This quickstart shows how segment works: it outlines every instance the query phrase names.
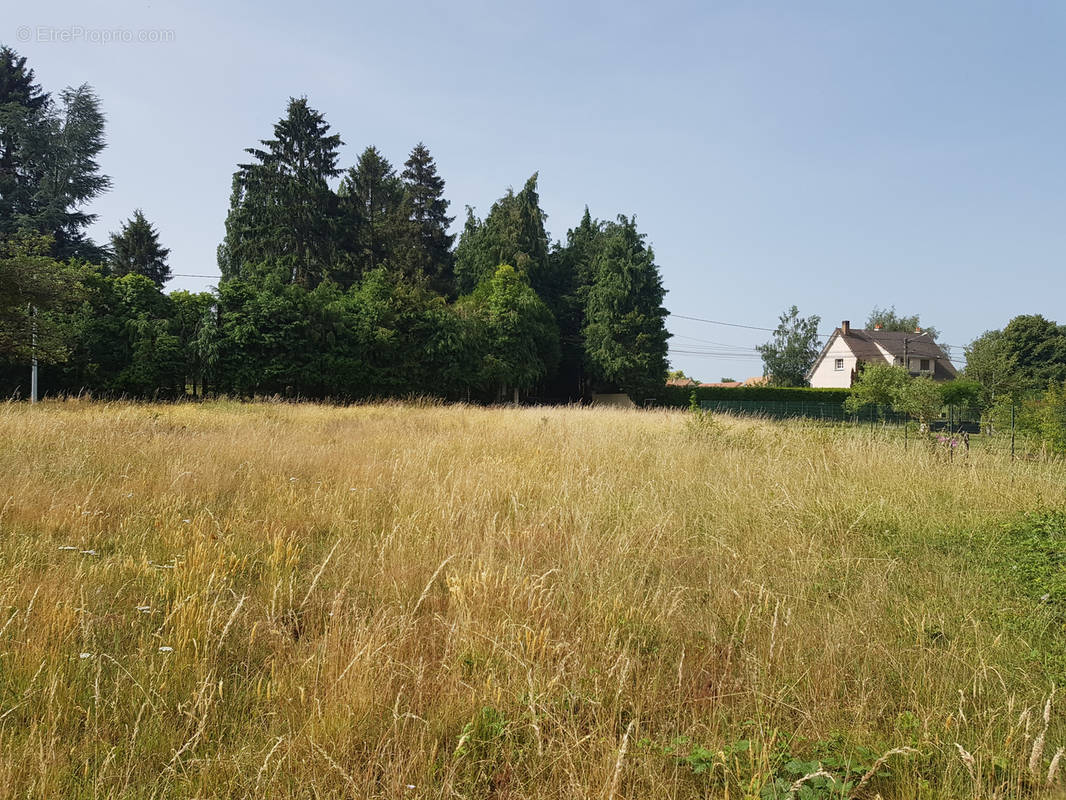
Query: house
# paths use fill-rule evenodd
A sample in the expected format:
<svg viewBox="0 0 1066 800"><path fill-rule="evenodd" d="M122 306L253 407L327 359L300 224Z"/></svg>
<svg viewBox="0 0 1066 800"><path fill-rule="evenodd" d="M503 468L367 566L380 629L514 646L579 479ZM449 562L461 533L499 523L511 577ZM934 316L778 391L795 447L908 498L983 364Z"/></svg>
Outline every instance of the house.
<svg viewBox="0 0 1066 800"><path fill-rule="evenodd" d="M946 354L928 334L918 330L914 332L885 331L877 327L873 329L853 329L845 319L832 334L807 375L810 386L817 388L850 388L857 377L861 364L885 364L906 365L912 376L927 376L938 381L947 381L956 377L957 371Z"/></svg>
<svg viewBox="0 0 1066 800"><path fill-rule="evenodd" d="M769 379L762 376L748 377L743 381L705 382L699 383L691 379L672 379L667 381L667 386L677 386L685 388L736 388L758 386L762 386L767 384Z"/></svg>

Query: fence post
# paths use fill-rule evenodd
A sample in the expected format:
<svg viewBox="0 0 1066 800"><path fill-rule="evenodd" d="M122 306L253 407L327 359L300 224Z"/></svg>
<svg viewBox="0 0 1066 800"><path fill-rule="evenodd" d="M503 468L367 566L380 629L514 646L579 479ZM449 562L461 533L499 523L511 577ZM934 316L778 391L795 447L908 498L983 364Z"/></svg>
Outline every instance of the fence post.
<svg viewBox="0 0 1066 800"><path fill-rule="evenodd" d="M1011 458L1012 462L1015 457L1015 404L1013 396L1011 399Z"/></svg>

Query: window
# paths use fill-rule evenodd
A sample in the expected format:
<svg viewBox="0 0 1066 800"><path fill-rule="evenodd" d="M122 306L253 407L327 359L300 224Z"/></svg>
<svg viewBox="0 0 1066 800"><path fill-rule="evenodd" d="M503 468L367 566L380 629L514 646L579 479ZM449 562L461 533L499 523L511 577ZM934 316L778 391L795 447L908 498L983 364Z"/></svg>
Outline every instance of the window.
<svg viewBox="0 0 1066 800"><path fill-rule="evenodd" d="M834 362L834 369L841 372L844 368L844 358L836 358Z"/></svg>
<svg viewBox="0 0 1066 800"><path fill-rule="evenodd" d="M919 366L920 371L930 371L930 359L924 358L920 359Z"/></svg>

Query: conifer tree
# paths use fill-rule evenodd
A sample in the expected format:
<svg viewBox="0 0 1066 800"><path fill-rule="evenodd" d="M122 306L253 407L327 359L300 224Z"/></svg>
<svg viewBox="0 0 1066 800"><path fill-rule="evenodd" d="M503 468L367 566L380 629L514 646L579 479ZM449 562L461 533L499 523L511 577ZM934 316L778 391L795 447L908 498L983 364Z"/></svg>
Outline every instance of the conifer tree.
<svg viewBox="0 0 1066 800"><path fill-rule="evenodd" d="M133 216L123 224L120 232L111 234L111 252L109 262L113 275L138 274L148 277L161 289L171 277L171 271L167 263L170 250L161 246L156 229L145 217L141 209L136 209Z"/></svg>
<svg viewBox="0 0 1066 800"><path fill-rule="evenodd" d="M593 263L595 278L589 290L586 305L585 344L590 374L602 385L621 390L639 398L648 396L664 383L667 369L667 340L670 336L665 327L666 309L662 306L665 292L652 249L645 244L645 236L637 231L634 219L620 215L617 222L606 227L602 246Z"/></svg>
<svg viewBox="0 0 1066 800"><path fill-rule="evenodd" d="M87 237L85 230L97 217L83 210L85 204L110 187L110 179L100 173L97 157L104 147L104 120L99 100L88 84L62 90L58 103L48 100L33 110L12 102L3 107L3 130L12 150L4 156L14 165L7 178L12 193L4 198L11 203L0 216L0 235L9 235L19 229L31 230L53 238L54 255L60 259L75 257L99 262L105 252Z"/></svg>
<svg viewBox="0 0 1066 800"><path fill-rule="evenodd" d="M7 46L1 46L0 51L0 234L13 232L16 209L25 210L28 206L28 197L31 191L28 184L26 170L17 157L19 146L19 133L46 109L50 98L35 81L34 71L26 66L26 59Z"/></svg>
<svg viewBox="0 0 1066 800"><path fill-rule="evenodd" d="M585 344L583 333L588 293L593 280L593 263L602 245L604 224L592 218L587 206L578 227L568 230L566 245L555 245L549 256L549 268L556 300L553 311L559 327L561 352L558 374L548 388L550 395L561 399L578 400L587 394L585 367Z"/></svg>
<svg viewBox="0 0 1066 800"><path fill-rule="evenodd" d="M483 222L478 221L468 209L467 224L456 252L456 274L457 288L461 294L467 294L502 264L510 264L527 275L532 286L538 293L551 283L547 280L548 262L548 239L544 225L547 216L540 207L537 186L538 176L535 172L527 181L521 192L517 194L510 190L494 204ZM541 296L547 302L552 298Z"/></svg>
<svg viewBox="0 0 1066 800"><path fill-rule="evenodd" d="M348 170L339 190L349 227L348 242L360 271L364 274L386 264L392 266L401 228L403 189L401 182L390 162L373 146L369 146L361 154L356 165Z"/></svg>
<svg viewBox="0 0 1066 800"><path fill-rule="evenodd" d="M431 287L443 295L453 292L453 256L451 250L455 237L447 232L454 218L447 215L449 202L443 198L444 182L437 172L436 165L428 149L421 142L412 149L401 177L403 182L405 227L402 258L404 272L410 277L420 275L425 277Z"/></svg>
<svg viewBox="0 0 1066 800"><path fill-rule="evenodd" d="M337 197L327 182L340 174L337 164L340 136L328 133L330 128L323 115L309 106L306 98L291 98L285 117L274 125L274 138L262 141L263 148L247 148L247 152L255 158L254 162L240 165L234 177L230 209L226 224L226 237L219 249L219 264L224 280L253 273L260 264L286 282L311 287L330 275L340 262L337 241L340 218Z"/></svg>

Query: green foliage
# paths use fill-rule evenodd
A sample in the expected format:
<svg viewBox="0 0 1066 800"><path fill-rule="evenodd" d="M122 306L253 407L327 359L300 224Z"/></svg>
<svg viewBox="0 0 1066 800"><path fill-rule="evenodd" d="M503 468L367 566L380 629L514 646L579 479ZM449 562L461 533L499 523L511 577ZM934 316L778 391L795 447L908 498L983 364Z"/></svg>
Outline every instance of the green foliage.
<svg viewBox="0 0 1066 800"><path fill-rule="evenodd" d="M558 359L558 331L551 313L529 285L524 275L509 265L502 265L464 302L484 323L487 338L482 377L483 385L500 388L500 397L504 396L508 387L527 390L554 368Z"/></svg>
<svg viewBox="0 0 1066 800"><path fill-rule="evenodd" d="M884 331L909 332L924 331L930 338L935 340L939 335L939 331L935 328L928 326L923 328L920 323L919 315L904 316L897 314L894 306L884 310L875 306L868 316L865 327L870 330L878 326Z"/></svg>
<svg viewBox="0 0 1066 800"><path fill-rule="evenodd" d="M1060 325L1039 315L1022 315L1012 319L1002 332L1003 357L1013 368L1016 389L1020 391L1040 391L1052 383L1066 382L1066 326Z"/></svg>
<svg viewBox="0 0 1066 800"><path fill-rule="evenodd" d="M944 401L940 385L929 377L919 376L908 380L901 386L893 403L893 408L912 417L924 425L939 417L944 405Z"/></svg>
<svg viewBox="0 0 1066 800"><path fill-rule="evenodd" d="M63 323L62 314L78 302L82 293L80 268L74 264L63 264L51 258L52 241L50 237L23 232L6 239L0 239L0 358L27 363L34 354L40 363L53 363L65 360L73 333ZM32 343L36 329L36 346Z"/></svg>
<svg viewBox="0 0 1066 800"><path fill-rule="evenodd" d="M496 793L490 790L500 773L519 761L525 742L521 728L502 711L490 706L480 708L471 721L463 727L454 754L461 781L471 797L489 796Z"/></svg>
<svg viewBox="0 0 1066 800"><path fill-rule="evenodd" d="M109 256L109 264L113 275L139 274L149 278L160 288L171 278L171 272L166 260L170 251L160 245L156 229L145 217L141 209L136 209L132 218L123 224L120 232L111 234L111 252Z"/></svg>
<svg viewBox="0 0 1066 800"><path fill-rule="evenodd" d="M366 273L392 262L400 245L404 230L403 185L391 164L375 147L369 146L362 152L356 165L350 169L341 184L339 192L347 226L345 243L356 265L356 275Z"/></svg>
<svg viewBox="0 0 1066 800"><path fill-rule="evenodd" d="M224 281L239 277L262 279L265 274L275 275L285 283L313 286L330 276L338 267L337 237L341 221L337 195L329 188L328 181L341 173L337 165L340 136L331 134L323 115L310 107L305 98L291 98L286 116L273 126L275 138L261 141L263 148L247 148L256 161L239 165L234 177L225 239L219 250L219 265Z"/></svg>
<svg viewBox="0 0 1066 800"><path fill-rule="evenodd" d="M1039 430L1041 439L1053 453L1066 454L1066 383L1050 385L1041 398L1039 413Z"/></svg>
<svg viewBox="0 0 1066 800"><path fill-rule="evenodd" d="M670 336L665 327L666 309L662 306L665 292L652 249L645 244L645 236L636 230L635 218L618 217L618 222L607 227L603 235L603 242L593 262L594 277L587 296L584 331L586 356L590 376L601 383L610 385L637 398L653 396L664 383L667 370L667 340Z"/></svg>
<svg viewBox="0 0 1066 800"><path fill-rule="evenodd" d="M1015 435L1027 446L1034 447L1042 451L1061 455L1066 454L1066 384L1051 384L1042 392L1017 393L1001 397L988 414L993 430L1002 432L1010 430L1013 422Z"/></svg>
<svg viewBox="0 0 1066 800"><path fill-rule="evenodd" d="M868 405L883 406L890 406L896 403L901 391L909 381L908 371L902 366L887 364L868 364L864 366L852 387L845 401L845 408L850 413L855 413L860 409Z"/></svg>
<svg viewBox="0 0 1066 800"><path fill-rule="evenodd" d="M964 378L958 378L951 381L941 383L940 387L943 404L965 410L974 410L980 407L981 400L984 390L981 384L977 381Z"/></svg>
<svg viewBox="0 0 1066 800"><path fill-rule="evenodd" d="M458 294L469 294L501 264L510 264L527 274L534 289L540 291L546 279L545 273L548 268L548 240L544 225L547 216L540 207L537 186L538 176L535 172L527 181L521 192L515 194L512 189L494 203L484 221L479 221L471 208L467 207L467 220L456 251L455 275Z"/></svg>
<svg viewBox="0 0 1066 800"><path fill-rule="evenodd" d="M664 405L674 407L684 407L690 403L693 393L699 402L728 401L825 403L843 405L849 394L849 390L832 388L788 387L767 386L709 387L664 386L656 388L655 398Z"/></svg>
<svg viewBox="0 0 1066 800"><path fill-rule="evenodd" d="M39 88L25 60L8 48L0 48L0 240L0 369L3 388L20 389L34 324L38 332L37 357L44 362L69 361L44 372L45 390L168 397L216 392L347 399L415 393L466 399L492 399L508 386L549 399L578 399L595 384L611 384L637 395L652 393L665 375L665 333L662 284L653 256L631 218L605 225L586 214L563 245L550 248L535 175L496 202L482 223L471 212L454 255L444 183L426 146L414 146L400 175L377 148L368 146L345 174L339 165L340 138L305 98L290 98L285 114L234 173L225 233L217 255L222 277L217 293L163 295L159 290L172 275L156 229L139 209L111 237L109 254L86 239L85 229L95 218L82 207L109 185L96 160L104 145L101 106L89 86L65 90L55 100ZM21 231L37 232L49 238L30 241ZM61 265L75 255L88 264Z"/></svg>
<svg viewBox="0 0 1066 800"><path fill-rule="evenodd" d="M813 365L820 351L818 328L820 317L815 315L802 319L795 305L782 314L771 341L757 347L762 356L765 374L774 386L798 387L807 385L807 374Z"/></svg>
<svg viewBox="0 0 1066 800"><path fill-rule="evenodd" d="M968 345L965 351L966 358L965 377L974 381L981 387L979 401L982 407L988 408L994 406L1005 392L1009 392L1016 387L1017 379L1017 355L1009 350L1007 342L1000 330L987 331Z"/></svg>
<svg viewBox="0 0 1066 800"><path fill-rule="evenodd" d="M454 291L454 259L451 251L455 236L447 232L455 218L447 215L449 203L444 197L444 180L438 175L435 162L428 149L420 142L412 149L402 172L404 229L398 258L402 272L409 278L424 277L435 291L443 295L451 295Z"/></svg>
<svg viewBox="0 0 1066 800"><path fill-rule="evenodd" d="M72 257L99 260L104 252L85 236L85 229L96 219L96 215L85 212L83 206L110 186L110 179L100 173L97 157L104 147L104 119L99 100L88 85L62 90L58 102L45 95L35 94L36 87L30 91L30 98L26 100L25 82L27 75L23 70L22 78L14 78L23 88L14 88L14 94L23 97L0 106L0 127L4 151L0 156L9 166L10 172L1 179L8 192L0 203L0 236L9 237L21 229L29 230L53 237L53 255L62 261Z"/></svg>
<svg viewBox="0 0 1066 800"><path fill-rule="evenodd" d="M28 209L34 186L33 177L22 162L24 155L21 144L26 125L37 118L46 108L51 99L35 81L34 71L26 66L27 59L5 45L0 50L0 237L14 234L16 214Z"/></svg>
<svg viewBox="0 0 1066 800"><path fill-rule="evenodd" d="M717 787L725 791L757 788L760 800L792 800L797 797L806 800L841 800L851 797L865 777L867 786L892 780L893 773L886 763L874 770L878 755L868 748L851 745L843 735L807 744L797 737L780 737L773 746L747 739L736 740L716 750L694 744L688 737L677 737L661 751L671 757L704 787Z"/></svg>

